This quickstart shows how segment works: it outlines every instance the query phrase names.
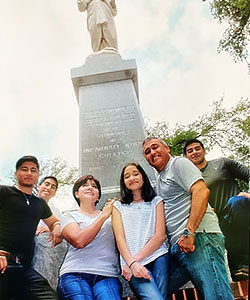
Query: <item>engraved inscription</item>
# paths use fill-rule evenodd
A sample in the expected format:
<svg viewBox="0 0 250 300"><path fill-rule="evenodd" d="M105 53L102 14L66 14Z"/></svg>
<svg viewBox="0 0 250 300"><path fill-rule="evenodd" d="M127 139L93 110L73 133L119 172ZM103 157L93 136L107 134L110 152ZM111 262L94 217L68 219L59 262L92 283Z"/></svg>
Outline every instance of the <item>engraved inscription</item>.
<svg viewBox="0 0 250 300"><path fill-rule="evenodd" d="M131 105L129 106L122 106L110 108L104 108L93 110L89 110L84 112L82 116L84 120L85 125L94 127L101 126L105 126L110 127L119 126L124 122L135 122L136 120L136 114L135 107Z"/></svg>

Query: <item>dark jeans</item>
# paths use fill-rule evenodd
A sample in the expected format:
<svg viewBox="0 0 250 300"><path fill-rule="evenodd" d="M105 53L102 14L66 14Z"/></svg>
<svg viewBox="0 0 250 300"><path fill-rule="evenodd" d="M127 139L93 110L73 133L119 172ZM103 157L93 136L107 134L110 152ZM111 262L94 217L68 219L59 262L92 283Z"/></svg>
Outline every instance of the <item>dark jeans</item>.
<svg viewBox="0 0 250 300"><path fill-rule="evenodd" d="M225 236L225 245L228 252L228 257L230 269L233 274L237 269L244 267L249 266L249 217L250 203L250 199L242 196L236 196L229 199L228 206L229 214L220 222L220 226Z"/></svg>
<svg viewBox="0 0 250 300"><path fill-rule="evenodd" d="M51 288L46 279L30 267L29 268L14 264L9 264L4 274L0 274L0 299L3 300L58 300L56 292Z"/></svg>
<svg viewBox="0 0 250 300"><path fill-rule="evenodd" d="M121 300L121 285L118 278L102 276L101 275L82 273L68 273L61 275L59 279L58 290L59 299L64 300L68 299L73 300Z"/></svg>

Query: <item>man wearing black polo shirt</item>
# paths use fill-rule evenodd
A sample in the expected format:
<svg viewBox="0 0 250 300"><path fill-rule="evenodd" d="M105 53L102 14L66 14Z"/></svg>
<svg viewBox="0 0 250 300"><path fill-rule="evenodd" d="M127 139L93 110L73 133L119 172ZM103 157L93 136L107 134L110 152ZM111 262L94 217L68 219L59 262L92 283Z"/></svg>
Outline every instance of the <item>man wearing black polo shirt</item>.
<svg viewBox="0 0 250 300"><path fill-rule="evenodd" d="M8 186L0 185L0 298L5 300L14 299L18 300L39 299L53 300L57 299L57 295L49 286L46 280L30 267L33 254L34 242L34 237L39 220L43 219L50 229L51 233L50 240L53 241L53 247L61 242L60 227L60 221L52 214L50 209L44 200L32 194L33 188L39 177L39 163L35 156L25 156L17 160L15 176L17 180L17 185L13 186Z"/></svg>
<svg viewBox="0 0 250 300"><path fill-rule="evenodd" d="M240 179L248 183L250 174L249 168L242 164L228 158L223 157L209 161L207 161L205 157L206 153L203 143L196 139L192 139L185 142L184 153L189 160L201 171L205 182L210 190L209 202L218 216L219 220L219 224L225 236L226 246L228 253L229 263L233 281L249 279L249 233L248 229L249 219L249 210L250 202L248 197L238 196L240 189L237 183L236 179Z"/></svg>

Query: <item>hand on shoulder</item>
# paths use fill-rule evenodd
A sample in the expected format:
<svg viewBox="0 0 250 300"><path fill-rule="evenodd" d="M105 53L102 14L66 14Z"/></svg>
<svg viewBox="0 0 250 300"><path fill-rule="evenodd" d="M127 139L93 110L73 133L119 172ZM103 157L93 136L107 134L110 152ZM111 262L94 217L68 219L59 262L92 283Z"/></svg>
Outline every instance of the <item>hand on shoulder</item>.
<svg viewBox="0 0 250 300"><path fill-rule="evenodd" d="M245 192L241 192L237 195L240 196L242 196L248 198L250 198L250 193Z"/></svg>

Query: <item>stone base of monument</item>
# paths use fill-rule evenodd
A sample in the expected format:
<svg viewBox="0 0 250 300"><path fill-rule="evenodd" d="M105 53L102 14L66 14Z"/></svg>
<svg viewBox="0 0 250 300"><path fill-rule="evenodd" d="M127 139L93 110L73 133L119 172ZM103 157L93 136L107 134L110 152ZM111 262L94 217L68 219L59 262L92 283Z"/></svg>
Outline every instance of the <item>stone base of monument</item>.
<svg viewBox="0 0 250 300"><path fill-rule="evenodd" d="M67 244L65 240L60 244L53 248L52 247L52 242L47 242L51 234L46 232L35 237L35 248L33 260L33 268L45 278L47 279L51 287L56 290L58 283L58 278L59 270L65 256L67 249Z"/></svg>

